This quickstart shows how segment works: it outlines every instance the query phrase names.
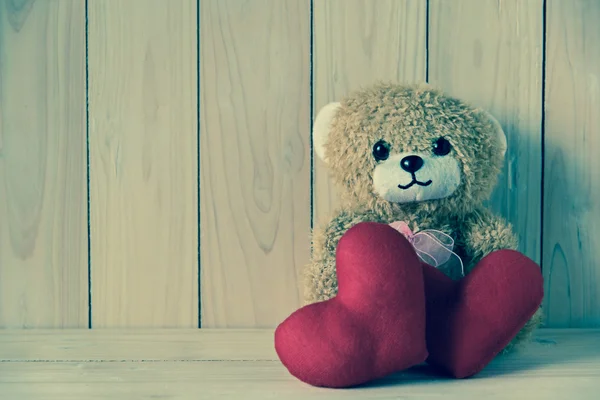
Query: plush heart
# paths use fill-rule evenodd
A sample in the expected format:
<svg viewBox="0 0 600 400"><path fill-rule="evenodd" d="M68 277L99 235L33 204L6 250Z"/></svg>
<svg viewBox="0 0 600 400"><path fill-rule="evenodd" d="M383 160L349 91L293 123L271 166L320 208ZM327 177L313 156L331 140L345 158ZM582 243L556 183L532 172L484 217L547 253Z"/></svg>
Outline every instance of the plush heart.
<svg viewBox="0 0 600 400"><path fill-rule="evenodd" d="M456 282L451 280L433 266L423 265L427 306L427 343L429 354L427 362L458 378L469 377L481 371L498 353L504 349L539 308L543 298L543 279L540 267L531 260L517 251L500 249L483 258L465 278Z"/></svg>
<svg viewBox="0 0 600 400"><path fill-rule="evenodd" d="M356 386L424 362L427 356L425 337L425 299L422 267L412 246L399 232L385 224L365 222L356 225L347 231L339 241L336 252L336 268L338 283L338 294L333 299L304 306L293 313L276 328L275 335L275 349L281 361L291 374L303 382L316 386L337 388Z"/></svg>

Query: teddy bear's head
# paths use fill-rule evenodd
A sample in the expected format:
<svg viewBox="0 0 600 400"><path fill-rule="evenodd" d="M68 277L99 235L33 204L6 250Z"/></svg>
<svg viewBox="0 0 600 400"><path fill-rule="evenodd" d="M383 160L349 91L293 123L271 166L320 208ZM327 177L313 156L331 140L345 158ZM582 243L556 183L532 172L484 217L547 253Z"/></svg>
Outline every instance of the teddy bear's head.
<svg viewBox="0 0 600 400"><path fill-rule="evenodd" d="M330 103L320 110L315 120L313 131L313 143L317 154L328 166L344 204L365 206L372 209L392 211L398 207L412 210L419 208L431 211L442 209L457 214L471 210L490 196L502 166L507 144L505 135L498 121L486 111L474 107L426 85L404 85L380 83L353 93L340 102Z"/></svg>

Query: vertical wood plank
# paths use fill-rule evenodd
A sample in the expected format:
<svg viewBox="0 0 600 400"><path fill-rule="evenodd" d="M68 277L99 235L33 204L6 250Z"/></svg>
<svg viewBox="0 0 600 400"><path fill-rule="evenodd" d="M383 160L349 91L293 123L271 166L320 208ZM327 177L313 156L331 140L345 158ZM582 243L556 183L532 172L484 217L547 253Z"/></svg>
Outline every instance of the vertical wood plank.
<svg viewBox="0 0 600 400"><path fill-rule="evenodd" d="M548 327L596 327L600 326L600 221L600 120L600 3L594 0L576 0L572 1L548 0L547 6L546 109L545 120L544 227L543 260L546 288L545 307Z"/></svg>
<svg viewBox="0 0 600 400"><path fill-rule="evenodd" d="M308 261L310 249L310 118L309 114L310 28L310 2L303 0L261 0L249 1L227 0L202 0L201 5L201 90L200 134L201 148L201 263L202 327L273 327L301 304L299 272Z"/></svg>
<svg viewBox="0 0 600 400"><path fill-rule="evenodd" d="M0 0L0 328L55 328L86 327L88 322L86 167L85 83L85 16L83 3L66 0L49 2Z"/></svg>
<svg viewBox="0 0 600 400"><path fill-rule="evenodd" d="M491 208L511 222L520 239L520 250L539 264L541 241L541 141L542 111L543 7L542 0L521 1L517 0L458 0L454 1L430 0L429 82L452 94L488 110L496 117L506 132L508 144L504 168L489 204Z"/></svg>
<svg viewBox="0 0 600 400"><path fill-rule="evenodd" d="M426 81L426 1L414 0L399 1L395 0L329 0L314 2L314 63L313 116L317 113L321 107L332 101L337 101L349 92L379 80L412 83ZM315 225L325 221L339 204L335 187L330 179L327 166L316 156L314 162L315 173L313 195L314 200L313 213Z"/></svg>
<svg viewBox="0 0 600 400"><path fill-rule="evenodd" d="M125 1L90 1L88 7L89 35L89 112L92 308L93 327L198 327L197 113L197 83L196 0L129 0Z"/></svg>

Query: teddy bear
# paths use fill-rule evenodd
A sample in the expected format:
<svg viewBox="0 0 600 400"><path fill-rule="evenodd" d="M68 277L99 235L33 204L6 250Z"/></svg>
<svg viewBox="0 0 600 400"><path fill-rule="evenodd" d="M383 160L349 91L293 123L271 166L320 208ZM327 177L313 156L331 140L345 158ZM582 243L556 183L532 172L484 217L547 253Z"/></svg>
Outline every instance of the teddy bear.
<svg viewBox="0 0 600 400"><path fill-rule="evenodd" d="M504 162L507 140L501 125L490 113L426 84L377 83L357 90L340 100L326 105L317 112L313 127L313 143L316 154L327 166L340 198L339 207L329 219L313 229L311 260L304 272L304 306L279 325L276 332L276 348L281 360L296 377L315 386L346 387L367 382L422 362L429 362L456 377L473 376L499 354L508 352L527 341L542 321L541 300L543 289L539 265L518 252L518 240L510 224L483 205L491 195ZM453 262L435 262L434 251L416 246L415 238L437 248L437 254L451 254ZM457 305L470 295L471 304ZM335 326L326 326L331 320L338 320ZM449 239L450 247L444 245L444 237Z"/></svg>

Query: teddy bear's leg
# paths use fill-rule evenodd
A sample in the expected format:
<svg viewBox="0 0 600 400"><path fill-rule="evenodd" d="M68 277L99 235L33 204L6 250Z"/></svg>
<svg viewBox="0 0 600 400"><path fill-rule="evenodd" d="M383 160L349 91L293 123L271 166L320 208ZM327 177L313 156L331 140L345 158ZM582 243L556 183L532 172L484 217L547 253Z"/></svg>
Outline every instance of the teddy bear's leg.
<svg viewBox="0 0 600 400"><path fill-rule="evenodd" d="M335 260L328 260L312 260L306 268L304 272L304 298L303 305L311 304L316 302L325 301L334 297L337 293L338 288L335 264Z"/></svg>
<svg viewBox="0 0 600 400"><path fill-rule="evenodd" d="M503 349L502 354L507 354L524 346L530 341L534 333L538 328L543 323L544 315L542 308L538 308L538 309L534 314L527 322L524 327L520 330L510 343Z"/></svg>

